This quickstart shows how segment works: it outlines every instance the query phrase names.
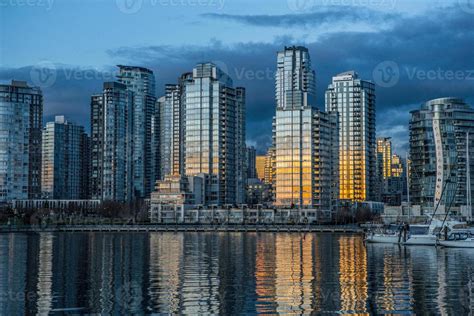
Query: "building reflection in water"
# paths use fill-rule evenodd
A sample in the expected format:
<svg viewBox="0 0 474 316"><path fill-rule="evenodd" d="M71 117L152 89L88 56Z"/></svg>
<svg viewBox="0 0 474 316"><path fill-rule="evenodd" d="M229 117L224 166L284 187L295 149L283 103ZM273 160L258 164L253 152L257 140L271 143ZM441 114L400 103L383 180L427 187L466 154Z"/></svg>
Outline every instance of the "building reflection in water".
<svg viewBox="0 0 474 316"><path fill-rule="evenodd" d="M314 278L313 261L313 234L308 234L302 239L302 235L284 234L277 234L275 244L275 285L276 301L277 305L276 310L277 313L302 313L311 311L313 303L312 283Z"/></svg>
<svg viewBox="0 0 474 316"><path fill-rule="evenodd" d="M20 234L0 234L0 315L22 315L26 314L24 301L28 298L26 289L27 267L27 252L23 250L27 248L27 236Z"/></svg>
<svg viewBox="0 0 474 316"><path fill-rule="evenodd" d="M339 239L339 274L341 312L349 312L366 313L367 311L368 288L367 275L367 256L365 246L360 238L356 238L352 236L341 236Z"/></svg>
<svg viewBox="0 0 474 316"><path fill-rule="evenodd" d="M41 233L39 239L39 250L38 267L37 290L37 313L41 315L47 315L51 312L53 305L53 294L52 290L53 286L53 245L54 235L51 233Z"/></svg>
<svg viewBox="0 0 474 316"><path fill-rule="evenodd" d="M470 314L474 306L474 280L474 251L425 247L401 247L389 245L364 245L360 236L326 234L256 233L156 233L149 234L89 233L60 234L41 233L37 234L0 234L0 315L47 314L69 309L77 313L102 314L134 314L153 313L176 314L264 314L287 313L295 314L342 313L381 314Z"/></svg>
<svg viewBox="0 0 474 316"><path fill-rule="evenodd" d="M259 313L264 313L266 314L275 313L277 308L276 299L276 277L275 273L276 267L275 241L277 235L269 233L262 233L258 235L256 242L255 277L256 286L255 290L256 296L256 311Z"/></svg>
<svg viewBox="0 0 474 316"><path fill-rule="evenodd" d="M182 280L180 276L180 271L182 267L182 262L184 259L183 252L184 234L172 234L152 233L149 235L150 251L150 255L149 274L150 280L148 289L148 293L151 305L153 310L158 310L163 313L176 314L180 312L180 288Z"/></svg>

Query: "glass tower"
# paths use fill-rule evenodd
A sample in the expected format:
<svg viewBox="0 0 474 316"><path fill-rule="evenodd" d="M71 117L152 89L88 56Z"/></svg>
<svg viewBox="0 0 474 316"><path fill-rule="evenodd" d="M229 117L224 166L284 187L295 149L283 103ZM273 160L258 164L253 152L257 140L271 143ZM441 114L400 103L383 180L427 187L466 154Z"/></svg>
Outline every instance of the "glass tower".
<svg viewBox="0 0 474 316"><path fill-rule="evenodd" d="M186 176L206 174L206 194L205 205L216 205L244 203L245 169L245 89L240 87L234 88L230 77L212 63L200 63L193 70L192 79L188 77L184 84L185 92L183 96L184 108L184 135L183 139L184 145L184 172Z"/></svg>
<svg viewBox="0 0 474 316"><path fill-rule="evenodd" d="M41 136L43 105L42 91L38 88L28 86L26 82L20 81L12 81L10 85L0 85L0 201L8 201L16 199L36 199L41 197Z"/></svg>
<svg viewBox="0 0 474 316"><path fill-rule="evenodd" d="M132 174L132 144L133 100L133 93L123 84L116 82L104 82L104 89L102 94L92 96L91 105L91 184L92 198L106 200L125 202L131 201L133 197Z"/></svg>
<svg viewBox="0 0 474 316"><path fill-rule="evenodd" d="M354 201L377 200L375 187L377 182L376 175L376 163L375 114L375 95L374 84L368 81L361 80L353 70L334 76L326 92L326 111L333 111L338 113L339 121L339 165L340 199Z"/></svg>
<svg viewBox="0 0 474 316"><path fill-rule="evenodd" d="M55 121L47 123L43 131L42 152L42 197L48 199L88 199L88 165L89 161L88 154L88 140L83 127L72 123L65 120L64 116L56 116Z"/></svg>
<svg viewBox="0 0 474 316"><path fill-rule="evenodd" d="M184 121L184 111L186 82L192 82L192 73L184 73L179 79L179 84L169 84L165 85L165 95L158 100L158 106L160 121L159 144L160 148L159 173L162 179L169 174L178 175L184 175L184 130L185 126Z"/></svg>
<svg viewBox="0 0 474 316"><path fill-rule="evenodd" d="M410 129L410 190L411 204L434 207L439 203L446 206L452 203L453 206L471 205L468 196L472 196L472 192L467 192L469 187L467 179L472 178L474 150L473 134L474 130L474 110L461 99L453 98L441 98L426 102L420 109L411 112ZM467 149L469 147L469 155L466 155ZM469 146L465 145L469 139Z"/></svg>
<svg viewBox="0 0 474 316"><path fill-rule="evenodd" d="M276 89L276 97L277 109L301 109L302 107L315 106L315 96L316 92L315 81L315 73L311 67L311 62L309 52L307 48L300 46L294 46L292 47L286 47L277 54Z"/></svg>
<svg viewBox="0 0 474 316"><path fill-rule="evenodd" d="M128 90L133 92L132 127L132 143L133 149L132 153L133 169L133 198L144 198L149 196L159 176L155 174L156 168L155 164L156 162L157 148L152 146L158 146L154 141L153 135L154 127L154 122L157 123L156 112L155 79L153 72L147 68L132 66L128 66L118 65L119 69L118 81L126 86Z"/></svg>
<svg viewBox="0 0 474 316"><path fill-rule="evenodd" d="M336 197L333 193L335 189L333 172L337 170L337 158L331 148L331 144L337 143L337 115L333 113L325 113L314 109L315 75L311 67L310 57L306 47L285 47L277 56L276 91L276 100L277 106L273 126L274 160L274 191L275 205L283 207L317 207L330 210Z"/></svg>

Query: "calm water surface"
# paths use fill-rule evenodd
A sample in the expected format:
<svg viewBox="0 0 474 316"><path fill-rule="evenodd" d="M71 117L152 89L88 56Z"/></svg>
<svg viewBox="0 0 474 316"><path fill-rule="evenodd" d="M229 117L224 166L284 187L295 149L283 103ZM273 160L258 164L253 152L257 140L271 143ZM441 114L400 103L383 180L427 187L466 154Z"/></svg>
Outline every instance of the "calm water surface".
<svg viewBox="0 0 474 316"><path fill-rule="evenodd" d="M389 245L364 245L361 237L352 235L261 233L115 233L43 233L39 234L0 234L0 315L47 314L56 312L122 314L139 313L228 314L280 313L305 314L322 312L335 313L363 313L449 314L458 315L469 314L474 308L473 273L474 251L464 250L436 249L432 247L401 247Z"/></svg>

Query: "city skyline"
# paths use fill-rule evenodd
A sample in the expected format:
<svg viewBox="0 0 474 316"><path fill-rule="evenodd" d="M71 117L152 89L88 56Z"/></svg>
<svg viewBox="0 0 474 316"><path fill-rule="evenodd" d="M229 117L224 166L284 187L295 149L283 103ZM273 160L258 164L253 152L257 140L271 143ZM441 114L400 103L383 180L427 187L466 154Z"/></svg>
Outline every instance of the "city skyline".
<svg viewBox="0 0 474 316"><path fill-rule="evenodd" d="M268 2L249 8L227 1L221 10L211 6L165 6L145 0L141 9L135 13L124 13L113 4L88 4L94 15L106 9L112 10L110 19L124 18L147 21L150 14L166 14L170 17L180 13L190 21L176 30L188 44L179 45L162 31L151 37L149 29L136 37L122 36L99 43L92 39L82 39L83 43L75 54L68 54L71 44L60 47L53 53L46 45L50 40L41 36L34 38L37 30L24 33L36 43L40 37L44 41L37 44L35 58L13 53L31 41L20 44L10 35L3 36L2 55L0 73L0 81L7 83L13 78L34 84L36 70L53 65L56 78L51 86L42 87L44 96L45 122L53 120L55 115L64 115L89 130L89 95L100 91L101 82L115 79L115 63L142 66L152 69L156 73L157 96L164 95L164 84L175 82L179 75L199 62L212 61L229 73L236 85L247 87L248 144L256 147L259 154L263 154L271 143L271 120L275 104L274 95L274 75L276 68L270 57L284 45L305 45L313 56L313 66L317 72L316 103L321 110L324 106L324 91L334 75L352 68L363 78L375 82L378 100L377 112L378 117L377 136L393 137L394 151L403 155L407 148L409 111L415 109L427 100L448 96L460 97L470 104L474 103L471 91L474 79L470 72L474 67L469 57L473 23L471 11L460 1L430 3L422 1L410 5L407 1L396 1L393 7L386 0L371 6L353 5L351 9L341 5L325 6L328 2L308 1L304 11L294 7L292 1L272 2L272 9ZM82 9L75 4L66 5L63 1L55 1L51 9L39 6L26 8L6 7L8 13L3 23L18 24L16 21L28 18L32 21L47 17L52 26L58 23L56 15L50 19L48 13L81 14ZM378 69L386 72L396 65L398 80L377 84ZM227 36L225 25L236 25L243 31L231 39ZM450 45L449 51L436 49L439 41ZM199 25L198 36L189 29L192 23ZM412 34L431 34L427 36L412 38ZM408 23L412 26L410 32L403 27ZM383 24L375 25L382 18L387 18ZM424 58L424 51L429 51L430 58ZM87 27L82 34L88 34L92 31ZM62 30L54 30L61 39ZM436 22L443 15L443 25ZM74 25L71 35L78 31Z"/></svg>

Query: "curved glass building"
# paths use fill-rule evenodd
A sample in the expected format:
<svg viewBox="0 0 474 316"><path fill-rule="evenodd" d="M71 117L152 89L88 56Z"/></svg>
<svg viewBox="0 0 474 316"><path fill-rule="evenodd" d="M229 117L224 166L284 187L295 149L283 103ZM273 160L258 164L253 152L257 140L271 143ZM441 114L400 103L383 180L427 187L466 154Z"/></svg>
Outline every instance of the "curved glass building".
<svg viewBox="0 0 474 316"><path fill-rule="evenodd" d="M420 109L411 111L410 132L411 181L410 185L411 203L417 205L435 207L440 200L440 205L447 205L457 206L470 205L471 190L466 180L472 178L474 149L474 134L474 110L461 99L449 97L431 100L422 105ZM467 148L469 138L469 156L467 156Z"/></svg>

